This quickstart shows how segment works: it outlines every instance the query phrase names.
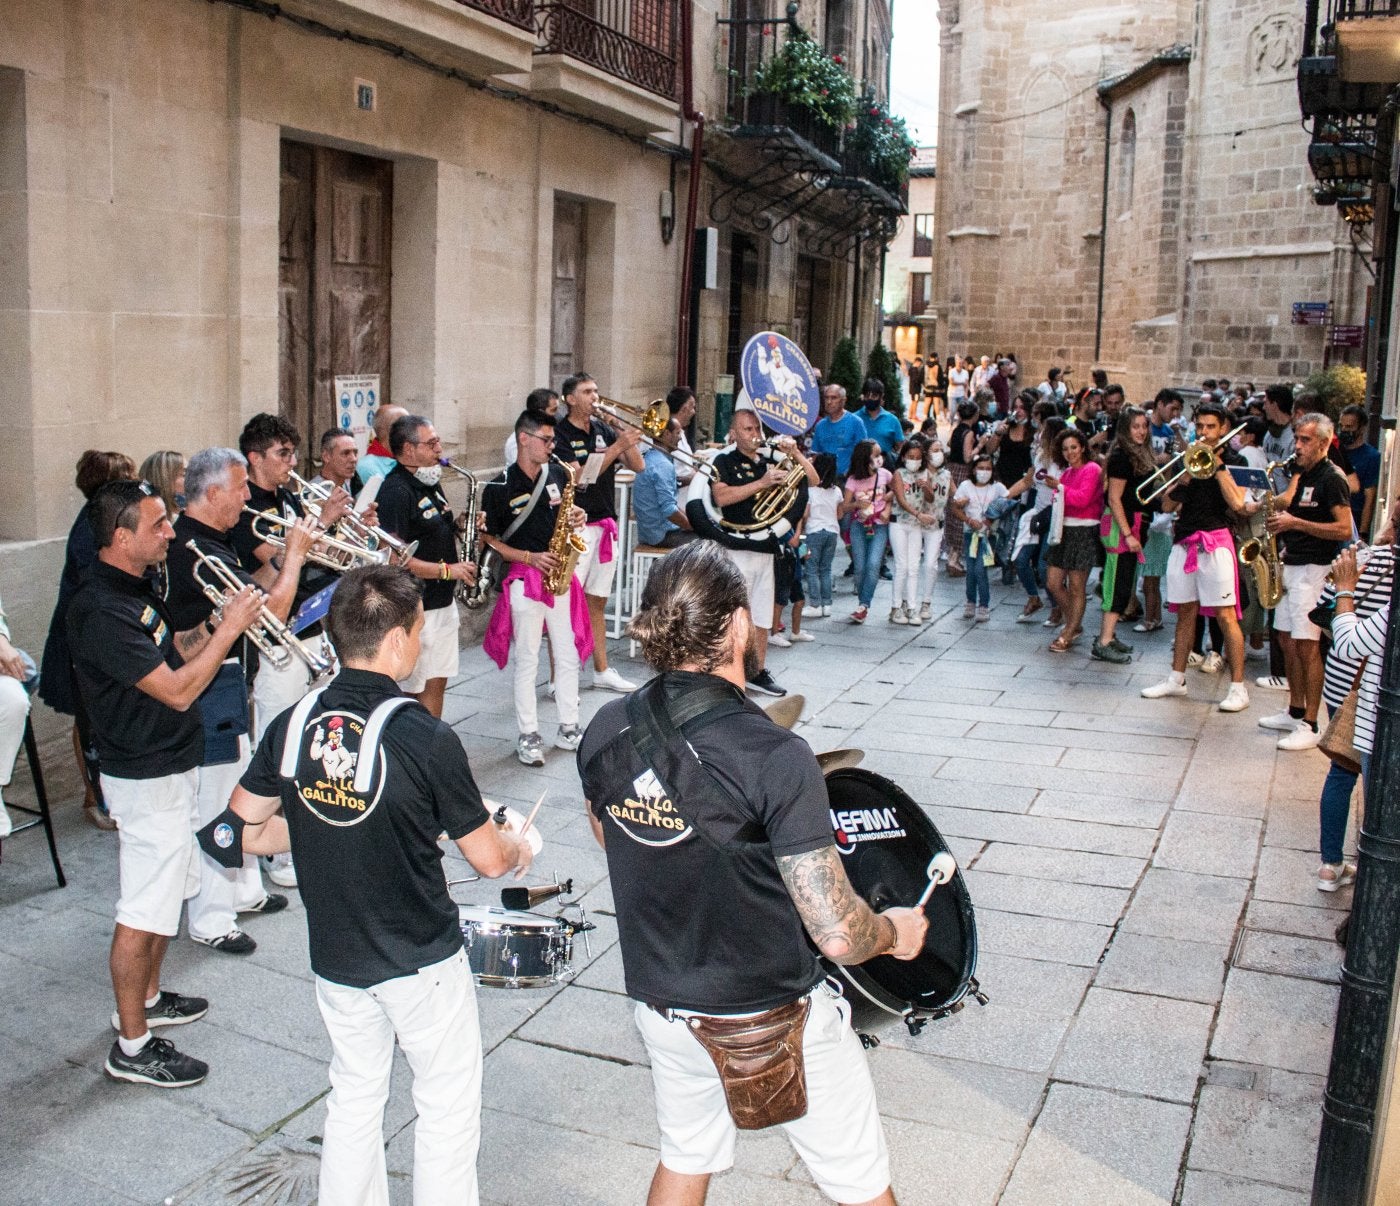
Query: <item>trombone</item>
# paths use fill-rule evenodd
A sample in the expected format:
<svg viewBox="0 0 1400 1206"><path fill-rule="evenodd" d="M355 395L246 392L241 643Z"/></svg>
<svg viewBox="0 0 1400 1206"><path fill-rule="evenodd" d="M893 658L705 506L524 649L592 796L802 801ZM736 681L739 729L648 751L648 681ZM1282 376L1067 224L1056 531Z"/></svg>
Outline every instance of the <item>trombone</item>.
<svg viewBox="0 0 1400 1206"><path fill-rule="evenodd" d="M1199 480L1211 478L1218 472L1221 464L1221 454L1234 436L1244 430L1246 423L1241 423L1224 435L1213 446L1198 442L1172 458L1139 485L1136 492L1139 504L1145 505L1169 491L1185 476Z"/></svg>
<svg viewBox="0 0 1400 1206"><path fill-rule="evenodd" d="M417 542L405 543L381 528L368 524L352 507L337 524L342 537L348 543L363 547L368 552L375 552L382 546L390 550L402 565L416 552ZM303 503L319 522L323 503L328 501L335 488L318 486L303 478L294 470L289 473Z"/></svg>
<svg viewBox="0 0 1400 1206"><path fill-rule="evenodd" d="M286 669L294 656L300 659L315 678L319 678L332 668L329 662L306 649L286 624L264 605L255 621L244 634L271 666L279 670ZM247 586L225 562L201 552L195 540L188 540L185 545L195 556L193 577L220 617L227 600ZM200 571L205 571L213 577L208 578Z"/></svg>
<svg viewBox="0 0 1400 1206"><path fill-rule="evenodd" d="M390 558L389 550L370 549L354 542L336 539L323 532L318 534L307 556L308 560L337 572L344 572L360 566L387 564ZM295 525L296 520L279 516L273 511L260 512L245 504L242 510L253 517L251 528L255 540L281 548L285 548L285 537L280 534ZM267 526L259 528L260 522Z"/></svg>
<svg viewBox="0 0 1400 1206"><path fill-rule="evenodd" d="M643 442L649 447L657 447L657 441L666 430L671 418L670 411L664 400L657 400L644 409L627 405L612 399L600 397L595 405L595 410L601 411L605 421L609 421L613 425L620 423L637 429L641 434ZM694 471L713 479L716 473L711 462L678 448L668 454L680 460Z"/></svg>

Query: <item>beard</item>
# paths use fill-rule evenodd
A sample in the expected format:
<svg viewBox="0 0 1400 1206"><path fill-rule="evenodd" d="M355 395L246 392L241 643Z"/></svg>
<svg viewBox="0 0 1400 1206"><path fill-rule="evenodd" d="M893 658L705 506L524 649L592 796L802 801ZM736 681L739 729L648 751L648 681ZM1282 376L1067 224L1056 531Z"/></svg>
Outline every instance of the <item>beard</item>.
<svg viewBox="0 0 1400 1206"><path fill-rule="evenodd" d="M756 629L750 628L748 637L743 654L743 667L746 679L752 679L762 670L757 644Z"/></svg>

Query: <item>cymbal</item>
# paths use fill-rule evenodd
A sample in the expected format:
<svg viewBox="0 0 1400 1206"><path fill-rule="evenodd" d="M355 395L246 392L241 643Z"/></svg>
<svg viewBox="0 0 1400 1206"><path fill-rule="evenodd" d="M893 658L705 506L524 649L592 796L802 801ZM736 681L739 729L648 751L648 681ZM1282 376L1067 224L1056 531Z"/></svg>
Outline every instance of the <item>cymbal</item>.
<svg viewBox="0 0 1400 1206"><path fill-rule="evenodd" d="M863 761L864 751L851 748L843 748L834 750L819 752L816 755L822 775L841 769L855 767Z"/></svg>
<svg viewBox="0 0 1400 1206"><path fill-rule="evenodd" d="M776 700L770 704L763 705L766 713L773 722L786 729L792 729L800 719L805 708L805 697L799 694L791 694Z"/></svg>

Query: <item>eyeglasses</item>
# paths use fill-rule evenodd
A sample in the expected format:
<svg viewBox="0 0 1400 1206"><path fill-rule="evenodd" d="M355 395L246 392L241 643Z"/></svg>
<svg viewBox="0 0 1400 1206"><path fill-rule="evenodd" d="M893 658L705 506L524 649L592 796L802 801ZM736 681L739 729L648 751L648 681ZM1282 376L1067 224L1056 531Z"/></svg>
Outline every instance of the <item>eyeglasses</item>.
<svg viewBox="0 0 1400 1206"><path fill-rule="evenodd" d="M520 432L520 438L533 438L552 446L554 442L553 436L543 436L538 433L532 432Z"/></svg>
<svg viewBox="0 0 1400 1206"><path fill-rule="evenodd" d="M421 441L414 440L407 442L415 446L425 446L431 448L436 448L440 449L442 446L441 438L437 437L432 438L434 439Z"/></svg>
<svg viewBox="0 0 1400 1206"><path fill-rule="evenodd" d="M291 447L276 447L267 449L264 455L277 458L283 460L293 461L297 459L297 451Z"/></svg>

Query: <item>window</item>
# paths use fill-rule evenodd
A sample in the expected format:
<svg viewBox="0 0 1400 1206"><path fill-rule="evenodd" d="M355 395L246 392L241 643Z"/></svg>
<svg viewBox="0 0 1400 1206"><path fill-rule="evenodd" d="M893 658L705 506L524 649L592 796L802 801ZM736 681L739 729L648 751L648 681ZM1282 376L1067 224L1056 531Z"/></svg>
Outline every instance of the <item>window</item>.
<svg viewBox="0 0 1400 1206"><path fill-rule="evenodd" d="M912 254L914 258L926 258L932 256L934 215L926 213L914 215L914 230Z"/></svg>
<svg viewBox="0 0 1400 1206"><path fill-rule="evenodd" d="M1135 168L1136 135L1136 120L1134 111L1130 108L1125 113L1120 133L1119 149L1117 210L1120 216L1132 211Z"/></svg>
<svg viewBox="0 0 1400 1206"><path fill-rule="evenodd" d="M931 295L932 273L910 273L910 286L909 311L912 316L918 316L927 312L931 303Z"/></svg>

